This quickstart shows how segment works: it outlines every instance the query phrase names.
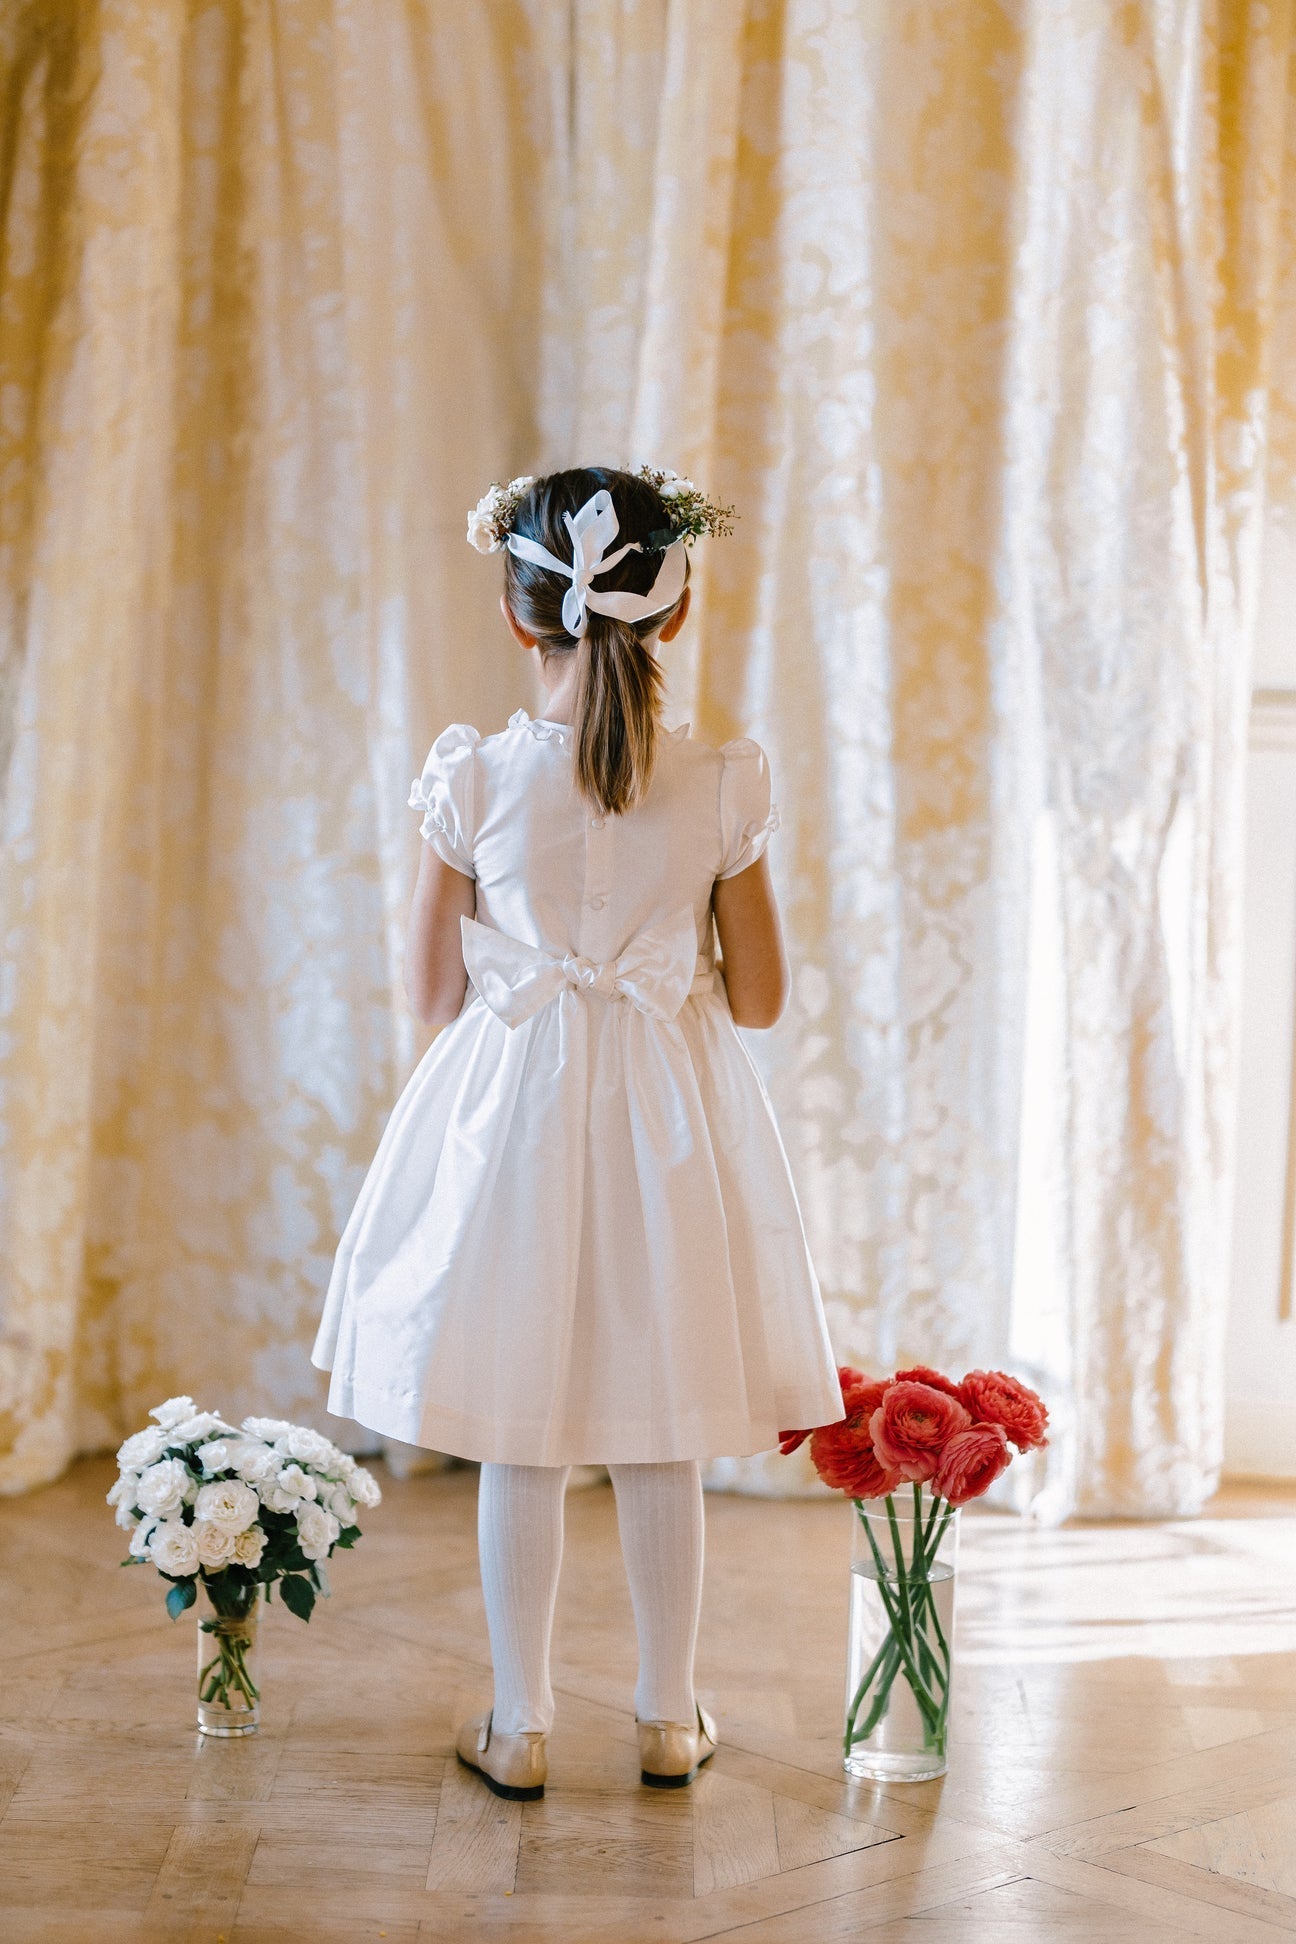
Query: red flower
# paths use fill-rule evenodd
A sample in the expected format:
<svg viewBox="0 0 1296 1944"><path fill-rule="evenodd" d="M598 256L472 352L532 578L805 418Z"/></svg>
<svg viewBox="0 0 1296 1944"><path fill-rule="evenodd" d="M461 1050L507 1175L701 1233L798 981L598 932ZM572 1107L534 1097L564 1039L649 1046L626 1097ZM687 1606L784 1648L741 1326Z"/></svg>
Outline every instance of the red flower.
<svg viewBox="0 0 1296 1944"><path fill-rule="evenodd" d="M842 1393L843 1409L849 1413L851 1394L863 1387L874 1386L876 1382L851 1366L838 1366L838 1375ZM790 1455L799 1448L817 1427L809 1427L799 1430L784 1430L779 1432L779 1447L782 1455Z"/></svg>
<svg viewBox="0 0 1296 1944"><path fill-rule="evenodd" d="M964 1378L960 1393L974 1418L985 1423L1001 1426L1010 1440L1022 1452L1043 1446L1047 1441L1048 1412L1040 1397L1031 1389L1009 1374L999 1371L972 1371Z"/></svg>
<svg viewBox="0 0 1296 1944"><path fill-rule="evenodd" d="M960 1386L947 1377L929 1367L920 1365L897 1372L894 1382L909 1381L920 1383L941 1392L955 1399L966 1406L967 1402Z"/></svg>
<svg viewBox="0 0 1296 1944"><path fill-rule="evenodd" d="M868 1434L869 1412L862 1410L853 1414L843 1423L820 1428L813 1433L810 1447L811 1457L820 1478L831 1488L860 1499L885 1497L898 1488L903 1479L899 1471L885 1467L880 1463Z"/></svg>
<svg viewBox="0 0 1296 1944"><path fill-rule="evenodd" d="M780 1434L780 1449L786 1456L809 1437L811 1458L821 1479L832 1488L855 1498L884 1497L901 1483L900 1473L877 1463L869 1430L870 1419L889 1387L888 1382L875 1380L847 1365L837 1371L842 1390L844 1419L809 1431L787 1431Z"/></svg>
<svg viewBox="0 0 1296 1944"><path fill-rule="evenodd" d="M958 1398L918 1381L895 1381L886 1387L885 1395L873 1413L870 1425L872 1443L882 1464L914 1482L926 1481L935 1472L944 1448L953 1435L971 1425L970 1415Z"/></svg>
<svg viewBox="0 0 1296 1944"><path fill-rule="evenodd" d="M983 1494L1008 1465L1012 1456L1004 1429L997 1423L977 1423L954 1434L945 1447L931 1482L931 1488L934 1494L957 1506Z"/></svg>

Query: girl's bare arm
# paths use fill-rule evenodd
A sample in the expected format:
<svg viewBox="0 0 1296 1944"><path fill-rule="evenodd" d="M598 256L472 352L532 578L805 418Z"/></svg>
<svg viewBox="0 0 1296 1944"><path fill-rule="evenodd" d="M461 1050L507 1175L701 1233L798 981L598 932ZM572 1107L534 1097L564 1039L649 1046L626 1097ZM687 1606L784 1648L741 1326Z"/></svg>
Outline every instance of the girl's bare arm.
<svg viewBox="0 0 1296 1944"><path fill-rule="evenodd" d="M789 977L778 912L766 858L762 857L748 869L714 884L713 903L730 1008L736 1024L764 1029L777 1023L788 997Z"/></svg>
<svg viewBox="0 0 1296 1944"><path fill-rule="evenodd" d="M405 990L414 1013L424 1023L433 1027L449 1024L460 1012L468 983L462 952L461 916L473 917L476 907L475 880L447 865L430 845L424 842L410 916L404 967Z"/></svg>

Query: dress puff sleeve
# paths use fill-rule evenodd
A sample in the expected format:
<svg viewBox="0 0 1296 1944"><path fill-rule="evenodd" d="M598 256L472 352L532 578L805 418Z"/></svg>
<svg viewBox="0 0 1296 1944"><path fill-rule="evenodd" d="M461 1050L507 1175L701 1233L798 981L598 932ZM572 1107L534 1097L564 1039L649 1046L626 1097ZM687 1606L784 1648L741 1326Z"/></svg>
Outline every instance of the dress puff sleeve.
<svg viewBox="0 0 1296 1944"><path fill-rule="evenodd" d="M771 801L771 778L764 752L753 740L741 739L724 744L721 752L724 764L720 788L721 861L715 876L722 879L735 876L756 862L764 853L771 836L779 826L779 813Z"/></svg>
<svg viewBox="0 0 1296 1944"><path fill-rule="evenodd" d="M480 737L476 729L458 723L447 728L432 746L420 777L411 786L409 806L424 811L420 833L447 864L469 877L476 877L473 863L475 754Z"/></svg>

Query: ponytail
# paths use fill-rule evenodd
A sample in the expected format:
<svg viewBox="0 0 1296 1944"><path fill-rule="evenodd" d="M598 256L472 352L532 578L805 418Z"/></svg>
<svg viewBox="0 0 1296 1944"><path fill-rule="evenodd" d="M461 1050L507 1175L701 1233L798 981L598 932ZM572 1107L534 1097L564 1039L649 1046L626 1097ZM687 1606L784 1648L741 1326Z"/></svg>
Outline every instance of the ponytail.
<svg viewBox="0 0 1296 1944"><path fill-rule="evenodd" d="M510 550L504 551L505 593L510 613L536 640L546 661L555 655L577 656L574 702L574 781L583 797L603 812L620 815L640 802L649 788L658 747L664 680L655 657L644 643L669 620L673 607L631 624L588 608L581 637L568 633L562 613L567 588L557 573ZM512 529L560 558L571 556L572 540L563 522L602 488L613 494L623 545L614 568L596 577L599 591L645 594L654 583L661 563L661 536L671 518L657 488L641 476L601 469L575 469L536 480L518 501Z"/></svg>
<svg viewBox="0 0 1296 1944"><path fill-rule="evenodd" d="M663 681L657 661L627 623L591 613L585 635L579 645L575 700L575 780L581 793L608 813L619 814L639 803L649 786L656 754Z"/></svg>

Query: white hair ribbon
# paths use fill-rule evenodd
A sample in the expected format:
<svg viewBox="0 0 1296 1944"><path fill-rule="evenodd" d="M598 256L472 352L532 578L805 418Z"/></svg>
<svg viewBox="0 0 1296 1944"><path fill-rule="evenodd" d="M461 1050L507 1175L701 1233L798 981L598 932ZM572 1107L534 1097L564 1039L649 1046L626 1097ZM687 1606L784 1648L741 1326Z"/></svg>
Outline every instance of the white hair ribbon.
<svg viewBox="0 0 1296 1944"><path fill-rule="evenodd" d="M590 585L594 578L611 570L631 551L645 551L638 542L627 543L609 555L604 551L617 536L619 524L609 491L600 488L574 515L563 515L572 542L572 561L565 563L529 537L509 532L506 545L516 556L570 578L572 584L563 598L562 619L565 630L579 640L587 630L587 609L632 624L674 606L684 589L687 562L682 538L665 548L662 564L648 592L642 595L624 591L595 592Z"/></svg>

